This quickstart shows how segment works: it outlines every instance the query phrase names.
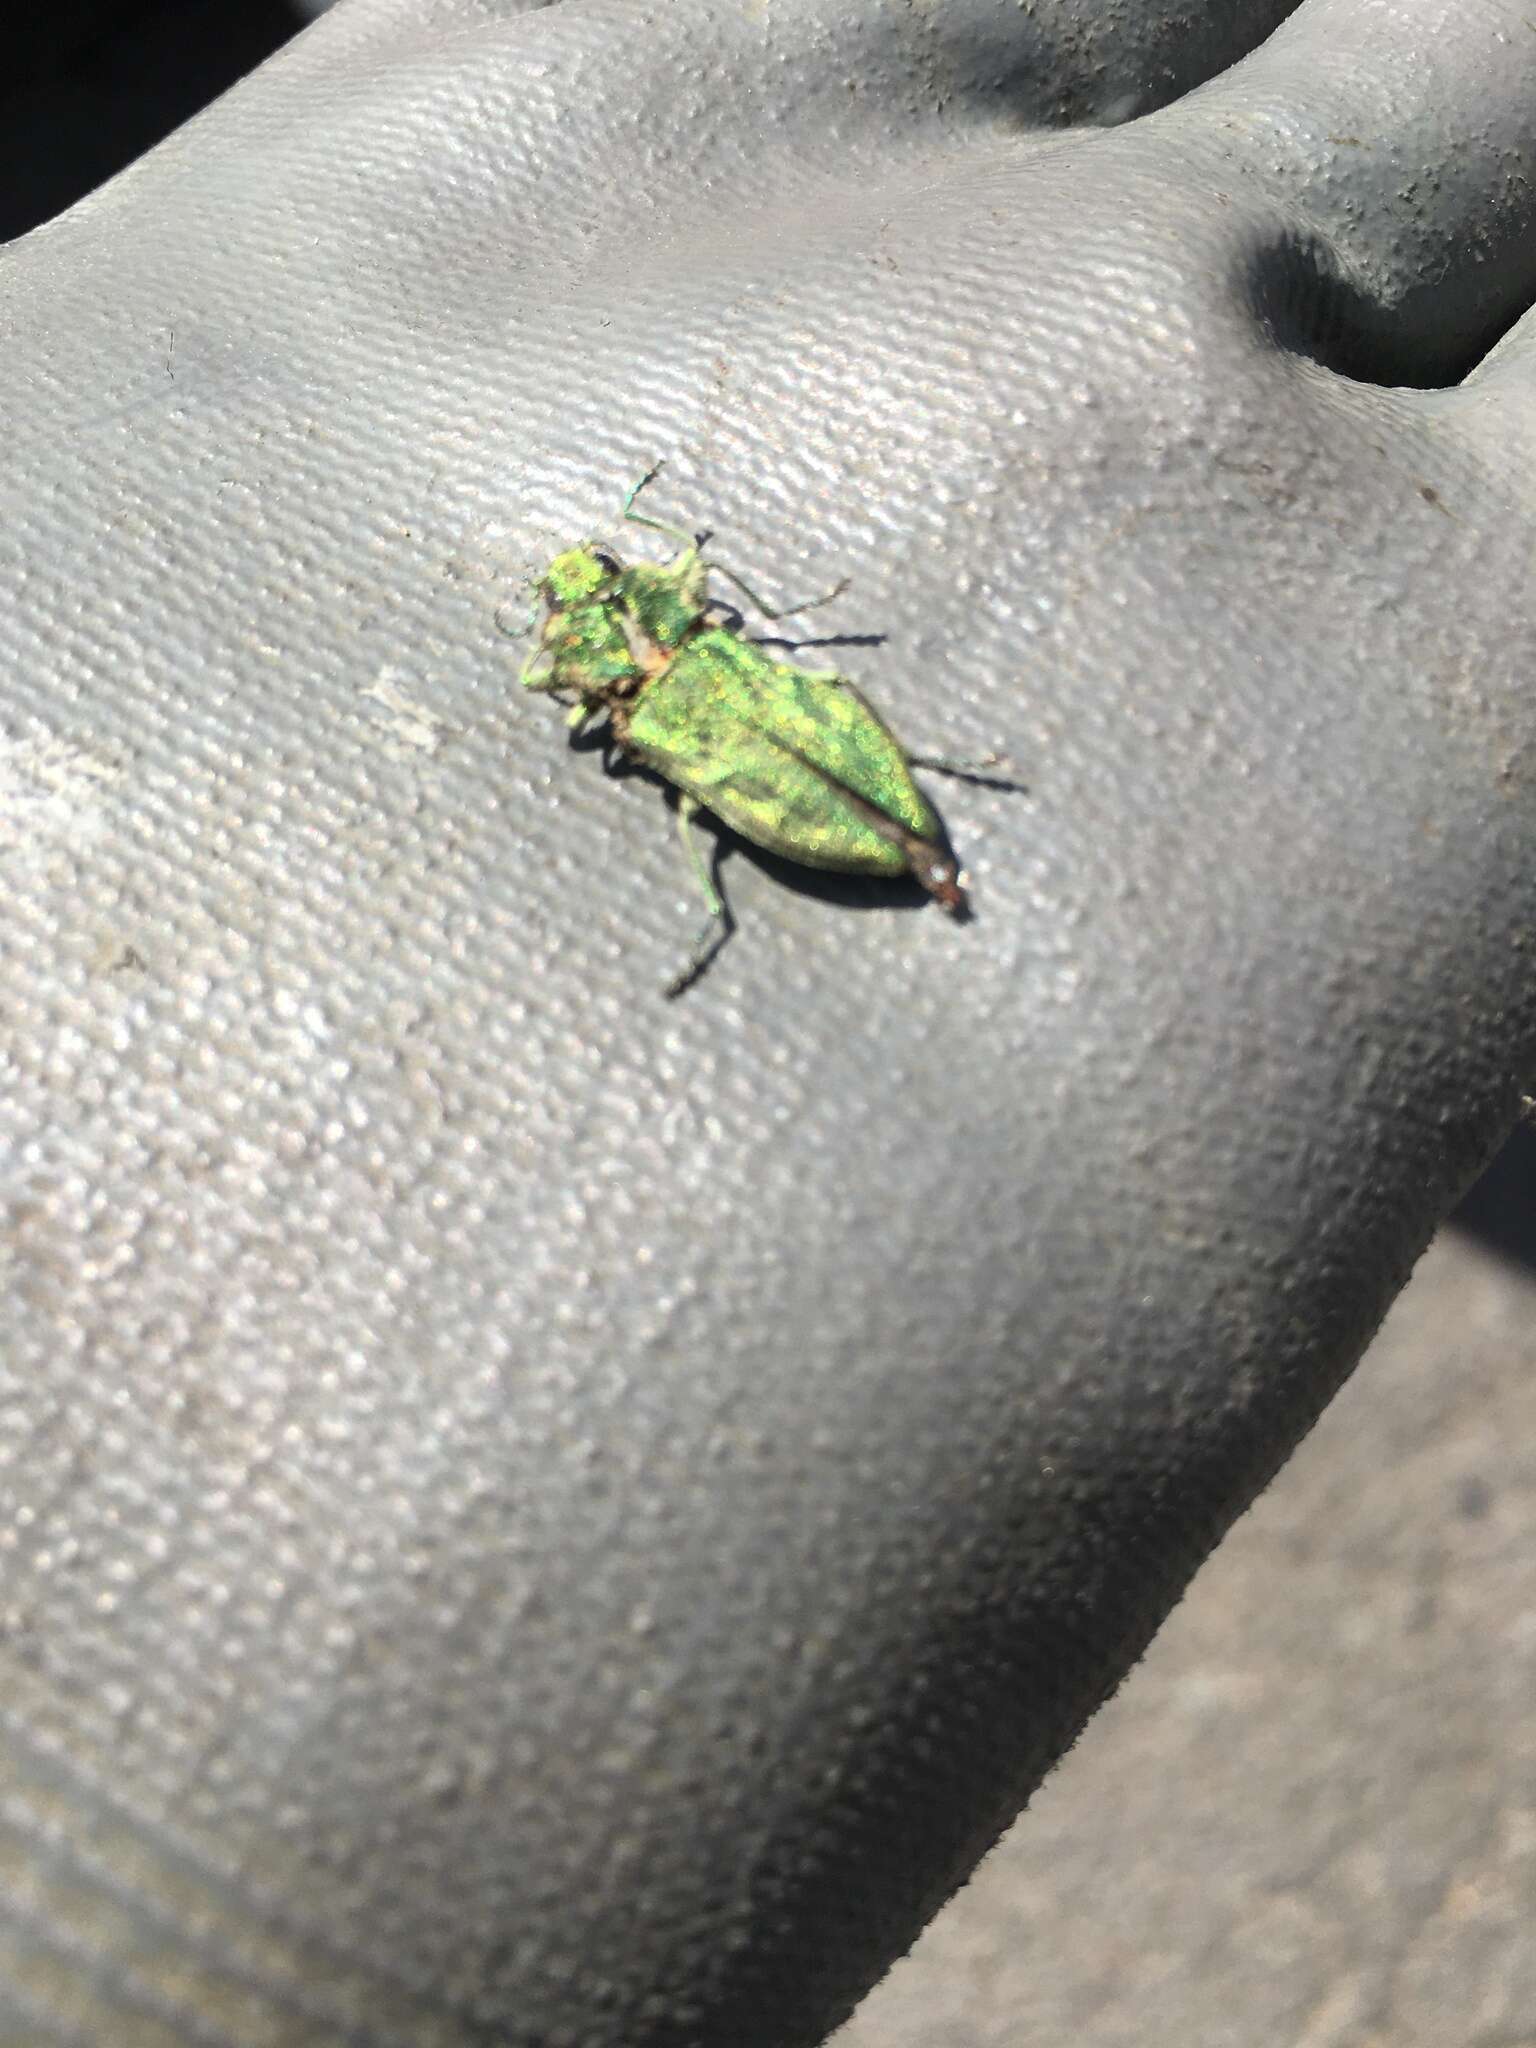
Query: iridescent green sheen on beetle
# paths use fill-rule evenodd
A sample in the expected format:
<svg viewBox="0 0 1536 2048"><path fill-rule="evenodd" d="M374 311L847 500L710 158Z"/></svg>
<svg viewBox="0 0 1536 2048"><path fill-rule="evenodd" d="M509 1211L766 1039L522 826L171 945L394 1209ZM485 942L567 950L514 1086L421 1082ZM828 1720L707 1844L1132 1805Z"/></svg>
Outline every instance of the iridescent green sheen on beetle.
<svg viewBox="0 0 1536 2048"><path fill-rule="evenodd" d="M520 672L523 686L574 703L569 722L576 730L606 712L612 738L625 753L679 789L678 821L690 863L711 913L687 966L667 988L674 995L693 983L730 931L729 916L689 828L701 806L749 841L804 866L846 873L912 877L949 912L962 917L968 908L961 877L934 809L912 779L913 760L852 682L835 673L811 671L781 660L744 634L738 615L709 596L709 570L728 577L771 620L788 614L765 605L741 578L702 558L696 536L634 511L635 499L656 474L654 468L627 494L621 516L680 541L682 550L670 563L624 563L610 550L591 542L557 554L538 583L546 609L537 647ZM918 756L918 764L966 775L968 764Z"/></svg>

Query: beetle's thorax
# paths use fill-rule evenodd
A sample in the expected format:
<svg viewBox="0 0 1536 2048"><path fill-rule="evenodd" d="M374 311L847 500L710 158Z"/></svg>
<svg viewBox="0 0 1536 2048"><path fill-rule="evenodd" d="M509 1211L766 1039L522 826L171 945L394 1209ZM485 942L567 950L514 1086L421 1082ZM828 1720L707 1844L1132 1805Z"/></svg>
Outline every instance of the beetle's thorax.
<svg viewBox="0 0 1536 2048"><path fill-rule="evenodd" d="M675 650L698 629L708 605L707 572L695 549L689 549L667 564L640 561L625 568L614 590L615 601L648 641L661 648Z"/></svg>

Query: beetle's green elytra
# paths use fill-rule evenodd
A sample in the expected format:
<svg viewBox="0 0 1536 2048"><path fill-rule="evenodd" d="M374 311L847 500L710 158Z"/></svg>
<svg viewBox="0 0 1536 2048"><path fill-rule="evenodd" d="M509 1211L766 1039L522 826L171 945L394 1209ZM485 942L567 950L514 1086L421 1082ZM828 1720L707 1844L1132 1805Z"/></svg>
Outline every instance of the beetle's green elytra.
<svg viewBox="0 0 1536 2048"><path fill-rule="evenodd" d="M616 739L645 765L690 794L742 837L804 865L836 871L899 875L910 865L905 849L908 839L937 847L941 829L932 808L914 783L899 742L842 679L766 658L762 649L723 626L703 629L632 698L609 708ZM939 896L951 908L961 907L957 875Z"/></svg>
<svg viewBox="0 0 1536 2048"><path fill-rule="evenodd" d="M521 669L521 684L570 703L573 727L605 713L617 746L680 791L679 823L689 861L711 914L685 969L667 988L676 995L697 979L731 931L729 914L689 830L701 806L747 840L801 865L845 873L912 877L952 915L967 914L965 886L937 815L911 776L912 759L864 696L845 677L784 662L746 636L738 614L709 595L710 570L734 582L767 617L780 617L741 578L702 557L696 536L635 511L635 499L658 472L653 467L626 496L621 516L677 540L681 548L671 561L626 563L595 541L557 554L538 582L546 610L536 647ZM929 764L967 774L966 765L936 761Z"/></svg>

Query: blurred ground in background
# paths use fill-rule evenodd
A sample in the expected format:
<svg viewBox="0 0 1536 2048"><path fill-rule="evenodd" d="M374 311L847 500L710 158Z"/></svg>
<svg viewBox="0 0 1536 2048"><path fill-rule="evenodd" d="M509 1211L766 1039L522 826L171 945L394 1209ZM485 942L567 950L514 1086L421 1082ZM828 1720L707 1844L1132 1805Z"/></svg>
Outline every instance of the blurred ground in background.
<svg viewBox="0 0 1536 2048"><path fill-rule="evenodd" d="M1536 2048L1536 1141L1527 1130L1511 1145L1425 1260L1364 1364L1289 1467L1208 1565L1146 1659L976 1878L836 2040L836 2048L1513 2048ZM0 30L0 241L14 237L66 207L230 85L322 7L324 0L58 0Z"/></svg>
<svg viewBox="0 0 1536 2048"><path fill-rule="evenodd" d="M974 1879L833 2042L842 2048L1536 2048L1536 1270L1453 1226L1432 1247L1361 1366L1296 1456L1204 1569L1144 1660ZM1513 1239L1522 1184L1528 1221L1536 1182L1524 1143L1496 1171L1511 1197L1491 1220Z"/></svg>

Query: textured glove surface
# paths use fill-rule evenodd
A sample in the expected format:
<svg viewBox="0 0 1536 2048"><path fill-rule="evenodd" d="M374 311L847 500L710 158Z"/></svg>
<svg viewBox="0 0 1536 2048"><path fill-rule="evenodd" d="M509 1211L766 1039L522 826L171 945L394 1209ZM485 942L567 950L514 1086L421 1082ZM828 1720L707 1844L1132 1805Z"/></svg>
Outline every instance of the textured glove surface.
<svg viewBox="0 0 1536 2048"><path fill-rule="evenodd" d="M1510 1120L1532 1052L1531 343L1521 332L1450 390L1531 296L1536 45L1520 1L1312 0L1243 62L1284 5L565 5L347 4L103 194L1 255L0 927L4 1254L0 1613L8 1899L0 2014L16 2039L771 2048L817 2040L991 1842L1344 1374L1439 1217ZM916 750L1007 754L1030 793L932 785L975 886L975 923L735 851L723 863L739 934L686 999L661 999L698 918L661 795L570 748L549 703L514 690L526 581L558 547L613 526L622 490L662 457L654 499L773 597L854 581L804 632L869 638L801 657L844 667Z"/></svg>

